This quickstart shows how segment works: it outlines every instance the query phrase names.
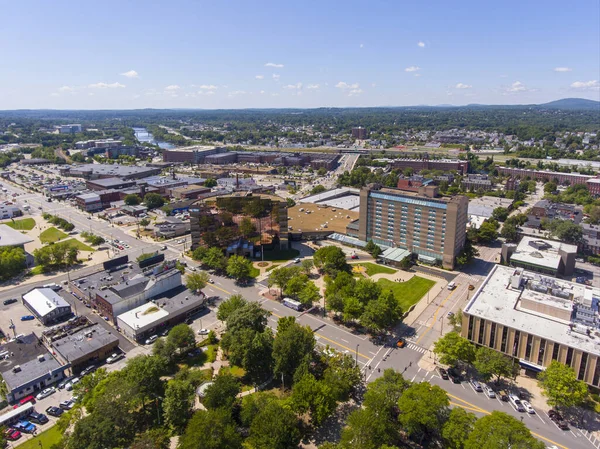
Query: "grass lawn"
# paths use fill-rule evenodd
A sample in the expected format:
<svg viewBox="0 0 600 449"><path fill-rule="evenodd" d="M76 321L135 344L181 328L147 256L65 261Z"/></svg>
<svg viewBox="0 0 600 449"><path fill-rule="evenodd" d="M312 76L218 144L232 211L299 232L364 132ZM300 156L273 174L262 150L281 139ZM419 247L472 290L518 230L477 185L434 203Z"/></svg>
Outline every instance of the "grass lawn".
<svg viewBox="0 0 600 449"><path fill-rule="evenodd" d="M272 264L272 265L268 267L265 271L268 272L274 269L280 265L281 264Z"/></svg>
<svg viewBox="0 0 600 449"><path fill-rule="evenodd" d="M257 268L253 266L252 266L250 270L250 274L249 275L251 278L255 278L259 276L260 272L261 271Z"/></svg>
<svg viewBox="0 0 600 449"><path fill-rule="evenodd" d="M50 227L52 228L47 229L41 233L40 237L41 243L54 243L68 236L67 234L54 227Z"/></svg>
<svg viewBox="0 0 600 449"><path fill-rule="evenodd" d="M37 266L31 269L31 274L34 275L43 274L43 267L40 265Z"/></svg>
<svg viewBox="0 0 600 449"><path fill-rule="evenodd" d="M53 445L59 442L62 436L62 433L55 424L54 426L45 431L41 433L37 436L17 446L21 449L38 449L41 447L45 448L49 448Z"/></svg>
<svg viewBox="0 0 600 449"><path fill-rule="evenodd" d="M264 261L280 262L284 262L295 258L299 256L300 252L295 249L287 249L289 250L284 250L264 251Z"/></svg>
<svg viewBox="0 0 600 449"><path fill-rule="evenodd" d="M220 371L220 373L228 373L238 378L242 378L246 373L244 369L240 367L234 366L229 366L227 367L222 367Z"/></svg>
<svg viewBox="0 0 600 449"><path fill-rule="evenodd" d="M30 230L34 228L36 223L34 219L32 218L27 218L19 220L18 220L2 223L16 230L22 231L26 231Z"/></svg>
<svg viewBox="0 0 600 449"><path fill-rule="evenodd" d="M94 248L74 238L72 238L60 243L66 243L70 245L68 246L72 246L75 247L81 251L86 251L93 252Z"/></svg>
<svg viewBox="0 0 600 449"><path fill-rule="evenodd" d="M384 290L388 289L393 291L396 297L399 301L402 309L405 312L413 305L417 303L429 290L435 283L435 281L416 276L413 276L411 279L405 282L394 282L387 279L381 279L377 282Z"/></svg>
<svg viewBox="0 0 600 449"><path fill-rule="evenodd" d="M206 350L205 353L207 357L207 362L211 363L216 361L217 354L218 350L218 346L219 345L216 344L212 345L208 345Z"/></svg>
<svg viewBox="0 0 600 449"><path fill-rule="evenodd" d="M364 267L368 276L373 276L373 275L382 273L385 274L393 274L397 272L397 270L391 268L376 264L367 262L368 263L364 263L358 264Z"/></svg>

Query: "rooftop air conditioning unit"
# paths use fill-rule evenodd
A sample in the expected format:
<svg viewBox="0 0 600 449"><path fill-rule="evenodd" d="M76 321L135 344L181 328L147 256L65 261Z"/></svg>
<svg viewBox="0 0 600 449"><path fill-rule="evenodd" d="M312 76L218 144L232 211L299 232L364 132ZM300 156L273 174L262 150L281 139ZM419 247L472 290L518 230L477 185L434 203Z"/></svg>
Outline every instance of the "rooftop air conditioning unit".
<svg viewBox="0 0 600 449"><path fill-rule="evenodd" d="M16 365L15 367L14 365L13 372L13 373L17 373L21 371L21 369L20 365Z"/></svg>

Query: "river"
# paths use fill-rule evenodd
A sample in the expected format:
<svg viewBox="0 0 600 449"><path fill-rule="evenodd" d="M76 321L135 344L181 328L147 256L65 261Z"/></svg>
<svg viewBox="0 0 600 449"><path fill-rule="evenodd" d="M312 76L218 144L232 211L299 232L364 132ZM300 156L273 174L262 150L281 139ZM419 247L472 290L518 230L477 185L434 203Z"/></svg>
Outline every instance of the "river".
<svg viewBox="0 0 600 449"><path fill-rule="evenodd" d="M138 141L142 143L145 142L158 145L161 149L172 149L176 146L168 142L160 141L155 141L152 134L148 132L146 128L134 128L133 129L136 137Z"/></svg>

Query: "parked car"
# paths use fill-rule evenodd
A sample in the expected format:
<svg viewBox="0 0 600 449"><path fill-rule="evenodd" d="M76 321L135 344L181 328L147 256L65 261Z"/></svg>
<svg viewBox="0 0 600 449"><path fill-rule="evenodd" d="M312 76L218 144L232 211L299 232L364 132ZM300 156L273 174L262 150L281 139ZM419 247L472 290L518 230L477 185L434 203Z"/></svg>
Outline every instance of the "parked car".
<svg viewBox="0 0 600 449"><path fill-rule="evenodd" d="M441 378L445 380L448 380L449 378L447 370L443 368L439 367L438 368L438 372Z"/></svg>
<svg viewBox="0 0 600 449"><path fill-rule="evenodd" d="M351 257L351 259L356 260L354 259L359 259L359 256L357 254L353 254Z"/></svg>
<svg viewBox="0 0 600 449"><path fill-rule="evenodd" d="M69 410L73 408L74 404L71 400L65 400L60 402L59 407L64 410Z"/></svg>
<svg viewBox="0 0 600 449"><path fill-rule="evenodd" d="M509 397L508 393L504 390L500 390L495 394L497 394L497 398L498 397L503 401L508 403Z"/></svg>
<svg viewBox="0 0 600 449"><path fill-rule="evenodd" d="M68 377L59 382L57 386L59 390L63 389L72 379L72 377Z"/></svg>
<svg viewBox="0 0 600 449"><path fill-rule="evenodd" d="M47 416L43 414L35 412L33 412L29 415L28 419L32 422L38 424L44 424L48 422L49 421Z"/></svg>
<svg viewBox="0 0 600 449"><path fill-rule="evenodd" d="M527 413L531 414L535 414L535 410L534 409L528 401L522 400L521 402Z"/></svg>
<svg viewBox="0 0 600 449"><path fill-rule="evenodd" d="M75 384L79 383L80 379L78 377L74 377L76 378L70 379L72 380L65 385L65 389L68 391L72 391Z"/></svg>
<svg viewBox="0 0 600 449"><path fill-rule="evenodd" d="M17 430L21 432L28 433L32 433L36 430L36 426L30 422L26 420L20 420L20 421L16 423L13 427Z"/></svg>
<svg viewBox="0 0 600 449"><path fill-rule="evenodd" d="M214 280L211 278L210 277L208 281L210 284L214 284Z"/></svg>
<svg viewBox="0 0 600 449"><path fill-rule="evenodd" d="M496 398L496 394L494 390L489 386L485 384L482 384L482 387L485 394L490 398Z"/></svg>
<svg viewBox="0 0 600 449"><path fill-rule="evenodd" d="M35 318L35 316L31 315L25 315L21 317L21 321L27 321L34 320Z"/></svg>
<svg viewBox="0 0 600 449"><path fill-rule="evenodd" d="M30 402L33 404L37 403L36 402L36 400L34 396L30 395L23 398L16 404L12 407L15 409Z"/></svg>
<svg viewBox="0 0 600 449"><path fill-rule="evenodd" d="M481 385L477 380L471 379L470 382L469 382L474 391L479 392L483 392L483 389Z"/></svg>
<svg viewBox="0 0 600 449"><path fill-rule="evenodd" d="M521 412L525 412L525 409L520 399L516 395L512 394L510 395L509 396L509 401L515 409L516 411Z"/></svg>
<svg viewBox="0 0 600 449"><path fill-rule="evenodd" d="M452 281L447 285L447 289L450 290L454 290L456 287L456 283L453 281Z"/></svg>
<svg viewBox="0 0 600 449"><path fill-rule="evenodd" d="M455 370L453 369L448 369L448 375L450 380L454 383L461 383L461 378L460 374Z"/></svg>
<svg viewBox="0 0 600 449"><path fill-rule="evenodd" d="M9 305L17 302L19 301L15 298L11 298L3 301L3 305Z"/></svg>
<svg viewBox="0 0 600 449"><path fill-rule="evenodd" d="M208 329L203 328L199 330L196 332L200 335L208 335L209 331Z"/></svg>
<svg viewBox="0 0 600 449"><path fill-rule="evenodd" d="M61 408L53 406L49 406L45 411L48 415L55 417L57 417L61 416L64 412Z"/></svg>
<svg viewBox="0 0 600 449"><path fill-rule="evenodd" d="M562 430L569 430L569 426L560 413L555 410L551 409L548 413L548 415L553 422Z"/></svg>
<svg viewBox="0 0 600 449"><path fill-rule="evenodd" d="M40 400L45 398L49 396L54 393L55 393L56 389L54 387L50 387L41 391L36 397L37 400Z"/></svg>
<svg viewBox="0 0 600 449"><path fill-rule="evenodd" d="M158 336L156 335L152 335L152 336L148 338L145 342L146 345L149 345L155 342L158 338Z"/></svg>
<svg viewBox="0 0 600 449"><path fill-rule="evenodd" d="M97 369L96 366L92 365L90 365L83 370L81 371L80 376L81 377L92 373Z"/></svg>
<svg viewBox="0 0 600 449"><path fill-rule="evenodd" d="M4 435L6 440L13 441L18 440L21 436L21 432L13 428L8 428L7 430L6 428Z"/></svg>
<svg viewBox="0 0 600 449"><path fill-rule="evenodd" d="M294 261L294 263L300 263L301 258L300 260L300 258L295 258Z"/></svg>
<svg viewBox="0 0 600 449"><path fill-rule="evenodd" d="M124 358L124 354L122 353L114 353L109 357L108 357L106 361L109 365L110 364L114 363L123 358Z"/></svg>

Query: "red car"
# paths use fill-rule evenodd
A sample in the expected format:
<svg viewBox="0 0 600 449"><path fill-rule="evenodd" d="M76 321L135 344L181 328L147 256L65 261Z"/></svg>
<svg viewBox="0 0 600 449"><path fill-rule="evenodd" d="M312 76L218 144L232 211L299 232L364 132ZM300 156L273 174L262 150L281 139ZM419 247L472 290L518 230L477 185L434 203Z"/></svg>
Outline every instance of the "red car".
<svg viewBox="0 0 600 449"><path fill-rule="evenodd" d="M35 396L29 395L20 400L19 403L14 405L13 408L15 409L30 402L33 404L37 403L36 402Z"/></svg>
<svg viewBox="0 0 600 449"><path fill-rule="evenodd" d="M358 259L359 258L358 255L354 254L351 256L351 259Z"/></svg>
<svg viewBox="0 0 600 449"><path fill-rule="evenodd" d="M17 430L12 428L7 428L4 434L4 435L7 440L14 441L20 438L22 433Z"/></svg>

